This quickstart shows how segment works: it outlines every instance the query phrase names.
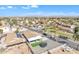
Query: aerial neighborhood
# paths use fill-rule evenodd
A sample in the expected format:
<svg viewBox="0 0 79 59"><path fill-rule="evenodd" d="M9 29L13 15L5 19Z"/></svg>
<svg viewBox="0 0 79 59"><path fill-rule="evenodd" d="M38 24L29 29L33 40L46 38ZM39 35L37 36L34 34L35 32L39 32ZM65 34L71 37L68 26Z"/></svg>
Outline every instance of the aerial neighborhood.
<svg viewBox="0 0 79 59"><path fill-rule="evenodd" d="M21 16L14 17L16 16L11 17L9 16L7 17L0 17L0 54L74 54L79 53L79 17L75 16L74 17L70 16L25 16L21 17L23 16L19 17Z"/></svg>

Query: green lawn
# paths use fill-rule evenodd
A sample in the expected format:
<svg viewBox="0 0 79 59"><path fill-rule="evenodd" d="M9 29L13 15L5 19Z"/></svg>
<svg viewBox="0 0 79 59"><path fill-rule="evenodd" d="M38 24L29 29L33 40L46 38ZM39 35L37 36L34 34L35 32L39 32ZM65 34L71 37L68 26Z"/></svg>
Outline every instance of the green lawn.
<svg viewBox="0 0 79 59"><path fill-rule="evenodd" d="M31 43L31 46L34 47L38 46L41 42L35 42Z"/></svg>
<svg viewBox="0 0 79 59"><path fill-rule="evenodd" d="M42 39L38 39L35 41L31 42L31 46L34 47L38 46L42 41Z"/></svg>

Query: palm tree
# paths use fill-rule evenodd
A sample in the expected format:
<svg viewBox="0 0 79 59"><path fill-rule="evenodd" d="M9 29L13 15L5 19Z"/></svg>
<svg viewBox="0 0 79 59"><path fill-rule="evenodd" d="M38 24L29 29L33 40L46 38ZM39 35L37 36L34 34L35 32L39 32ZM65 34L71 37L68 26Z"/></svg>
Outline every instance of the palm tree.
<svg viewBox="0 0 79 59"><path fill-rule="evenodd" d="M74 30L74 35L73 36L75 40L79 40L79 27L75 27Z"/></svg>

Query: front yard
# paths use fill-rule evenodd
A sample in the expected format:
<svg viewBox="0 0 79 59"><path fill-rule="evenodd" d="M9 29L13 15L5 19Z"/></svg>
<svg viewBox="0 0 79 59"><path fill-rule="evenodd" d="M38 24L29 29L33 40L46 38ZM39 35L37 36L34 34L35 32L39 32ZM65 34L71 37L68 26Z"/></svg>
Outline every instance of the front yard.
<svg viewBox="0 0 79 59"><path fill-rule="evenodd" d="M36 40L32 42L31 41L31 46L34 47L41 46L39 47L44 47L48 44L41 39L38 39Z"/></svg>
<svg viewBox="0 0 79 59"><path fill-rule="evenodd" d="M31 46L34 47L38 46L42 41L42 39L38 39L36 40L32 42L31 41Z"/></svg>

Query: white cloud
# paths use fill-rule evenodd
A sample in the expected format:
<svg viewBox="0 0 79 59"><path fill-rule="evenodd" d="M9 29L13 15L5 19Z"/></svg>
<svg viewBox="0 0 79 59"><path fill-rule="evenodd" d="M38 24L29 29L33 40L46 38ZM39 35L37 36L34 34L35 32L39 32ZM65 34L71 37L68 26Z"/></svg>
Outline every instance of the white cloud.
<svg viewBox="0 0 79 59"><path fill-rule="evenodd" d="M0 7L0 9L7 9L4 7Z"/></svg>
<svg viewBox="0 0 79 59"><path fill-rule="evenodd" d="M29 9L31 7L27 6L24 6L21 8L25 9Z"/></svg>
<svg viewBox="0 0 79 59"><path fill-rule="evenodd" d="M75 12L66 12L68 13L64 12L31 12L24 15L27 15L32 16L30 15L39 16L79 16L79 13Z"/></svg>
<svg viewBox="0 0 79 59"><path fill-rule="evenodd" d="M25 6L22 6L23 9L29 9L34 8L38 8L38 6L36 5L29 5Z"/></svg>
<svg viewBox="0 0 79 59"><path fill-rule="evenodd" d="M7 6L7 8L13 8L13 6Z"/></svg>
<svg viewBox="0 0 79 59"><path fill-rule="evenodd" d="M38 8L38 5L31 5L32 8Z"/></svg>

